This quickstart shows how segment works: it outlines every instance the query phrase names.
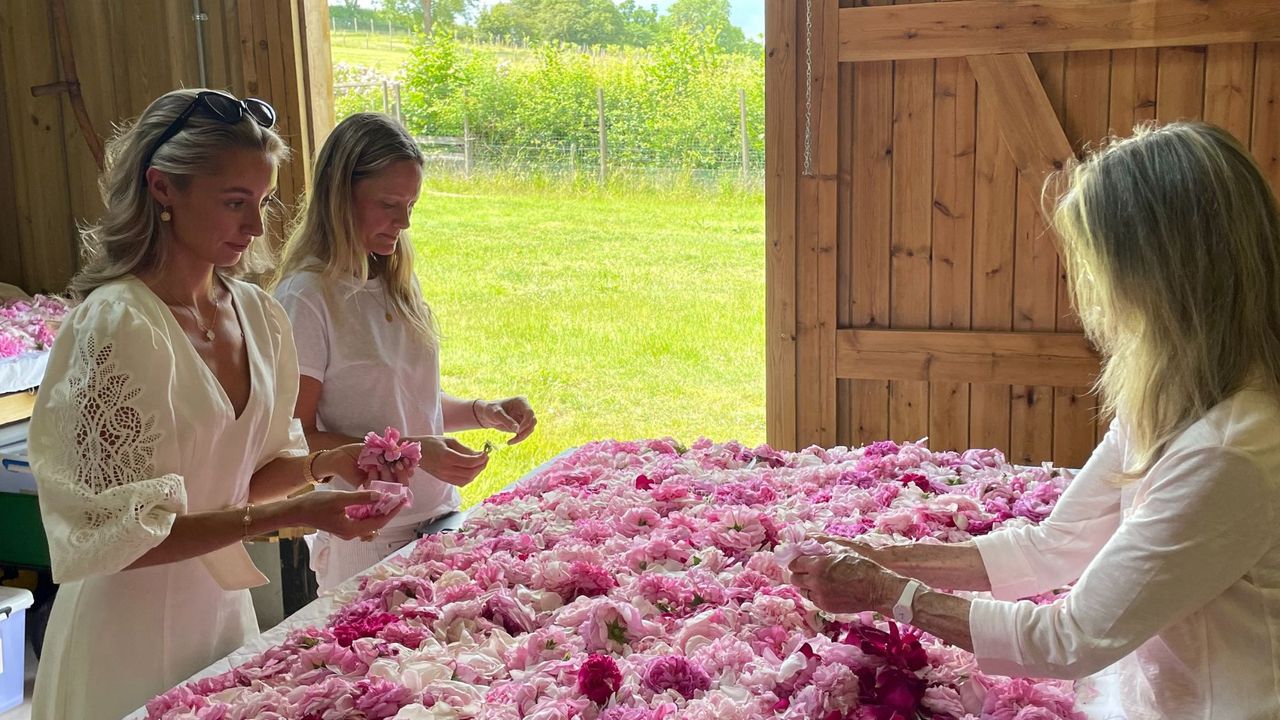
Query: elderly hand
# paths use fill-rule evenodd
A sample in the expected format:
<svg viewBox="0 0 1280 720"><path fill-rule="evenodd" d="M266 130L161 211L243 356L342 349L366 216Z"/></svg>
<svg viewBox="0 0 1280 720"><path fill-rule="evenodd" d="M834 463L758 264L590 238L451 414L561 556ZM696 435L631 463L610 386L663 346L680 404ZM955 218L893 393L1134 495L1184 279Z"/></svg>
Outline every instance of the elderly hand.
<svg viewBox="0 0 1280 720"><path fill-rule="evenodd" d="M888 614L902 592L906 579L861 556L851 553L838 553L825 556L806 556L798 558L790 564L791 580L801 594L824 611L840 614L871 610Z"/></svg>

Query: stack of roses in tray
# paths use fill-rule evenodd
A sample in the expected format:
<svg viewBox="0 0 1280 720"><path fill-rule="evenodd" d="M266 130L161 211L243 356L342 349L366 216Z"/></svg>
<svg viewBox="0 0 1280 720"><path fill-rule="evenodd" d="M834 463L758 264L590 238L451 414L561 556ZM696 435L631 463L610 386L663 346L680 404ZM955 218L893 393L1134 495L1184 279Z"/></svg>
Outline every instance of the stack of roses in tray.
<svg viewBox="0 0 1280 720"><path fill-rule="evenodd" d="M872 614L832 617L820 613L786 583L786 564L799 554L827 551L805 535L823 532L881 542L950 542L1047 517L1068 479L1052 468L1016 469L997 452L933 453L920 445L882 442L855 450L812 448L795 454L701 440L689 449L661 440L588 444L511 491L492 497L472 515L464 532L424 537L404 562L383 564L359 581L359 591L321 627L293 631L285 642L228 673L175 689L148 704L150 718L329 718L608 720L741 720L763 718L890 720L981 718L1029 720L1076 717L1070 683L1017 680L983 675L970 654Z"/></svg>
<svg viewBox="0 0 1280 720"><path fill-rule="evenodd" d="M29 352L47 350L53 343L58 325L68 311L67 302L55 297L38 295L31 299L10 299L0 300L0 360L6 360Z"/></svg>

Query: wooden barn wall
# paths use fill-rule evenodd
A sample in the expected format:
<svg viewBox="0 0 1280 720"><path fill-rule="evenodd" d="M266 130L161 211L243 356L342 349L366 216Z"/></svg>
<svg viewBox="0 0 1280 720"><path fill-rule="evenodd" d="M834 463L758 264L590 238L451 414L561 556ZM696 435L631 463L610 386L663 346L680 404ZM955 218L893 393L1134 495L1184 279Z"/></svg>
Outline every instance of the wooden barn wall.
<svg viewBox="0 0 1280 720"><path fill-rule="evenodd" d="M15 0L0 4L0 281L18 285L31 292L60 292L78 265L77 225L96 217L102 208L97 185L97 169L66 94L33 97L31 87L63 80L51 3L44 0ZM314 146L332 128L332 84L328 51L328 15L325 0L203 0L206 84L241 95L258 95L274 104L280 116L279 129L294 150L293 160L279 171L280 195L290 204L304 188ZM105 142L115 125L136 117L152 99L173 88L200 86L193 4L186 0L129 0L125 2L67 2L65 7L76 68L86 108L95 131ZM277 239L281 223L274 222Z"/></svg>
<svg viewBox="0 0 1280 720"><path fill-rule="evenodd" d="M767 0L767 22L768 392L769 441L780 446L857 445L885 438L904 441L927 437L933 450L997 447L1016 462L1081 465L1104 431L1088 381L1097 362L1081 336L1051 232L1039 207L1043 174L1018 170L1035 138L1020 139L1006 119L1024 111L1003 81L1015 55L994 53L971 61L958 50L943 57L918 57L924 50L892 50L898 30L906 44L911 27L887 27L884 45L894 59L845 61L841 26L884 0L850 3ZM1280 188L1280 42L1230 42L1181 46L1108 48L1091 39L1079 50L1030 53L1030 66L1073 153L1096 146L1109 135L1128 136L1137 122L1201 118L1224 126L1249 146L1275 188ZM1262 13L1256 33L1277 33L1280 14L1253 0L1216 5ZM1182 0L1132 0L1154 13L1178 11ZM998 67L985 85L974 73ZM911 353L916 342L937 352ZM1208 38L1236 39L1235 29ZM1016 2L969 4L1008 7Z"/></svg>

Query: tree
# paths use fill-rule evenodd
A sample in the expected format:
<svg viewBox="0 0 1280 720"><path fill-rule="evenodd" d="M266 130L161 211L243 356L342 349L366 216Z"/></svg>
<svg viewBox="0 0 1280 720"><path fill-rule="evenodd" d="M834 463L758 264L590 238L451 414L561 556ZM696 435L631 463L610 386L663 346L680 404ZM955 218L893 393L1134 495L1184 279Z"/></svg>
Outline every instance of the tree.
<svg viewBox="0 0 1280 720"><path fill-rule="evenodd" d="M534 42L563 42L581 45L608 45L623 44L625 36L623 15L612 0L511 0L493 5L481 15L476 27L481 33L512 37L521 37Z"/></svg>
<svg viewBox="0 0 1280 720"><path fill-rule="evenodd" d="M716 32L718 46L727 52L738 52L752 49L752 44L747 41L742 30L731 23L730 16L729 0L675 0L662 21L663 31L668 33L677 28L684 27L696 34L708 31Z"/></svg>
<svg viewBox="0 0 1280 720"><path fill-rule="evenodd" d="M642 7L633 0L624 0L618 6L623 22L623 44L639 47L648 47L655 41L659 28L658 18L659 14L656 6Z"/></svg>

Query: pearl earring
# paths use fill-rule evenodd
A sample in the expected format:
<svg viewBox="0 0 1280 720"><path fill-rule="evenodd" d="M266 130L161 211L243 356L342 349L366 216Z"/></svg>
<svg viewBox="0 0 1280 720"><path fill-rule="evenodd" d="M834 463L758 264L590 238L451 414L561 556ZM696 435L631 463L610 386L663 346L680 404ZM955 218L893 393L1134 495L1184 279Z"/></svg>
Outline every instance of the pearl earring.
<svg viewBox="0 0 1280 720"><path fill-rule="evenodd" d="M160 214L160 220L163 222L170 222L172 219L172 215L169 208L165 207Z"/></svg>

